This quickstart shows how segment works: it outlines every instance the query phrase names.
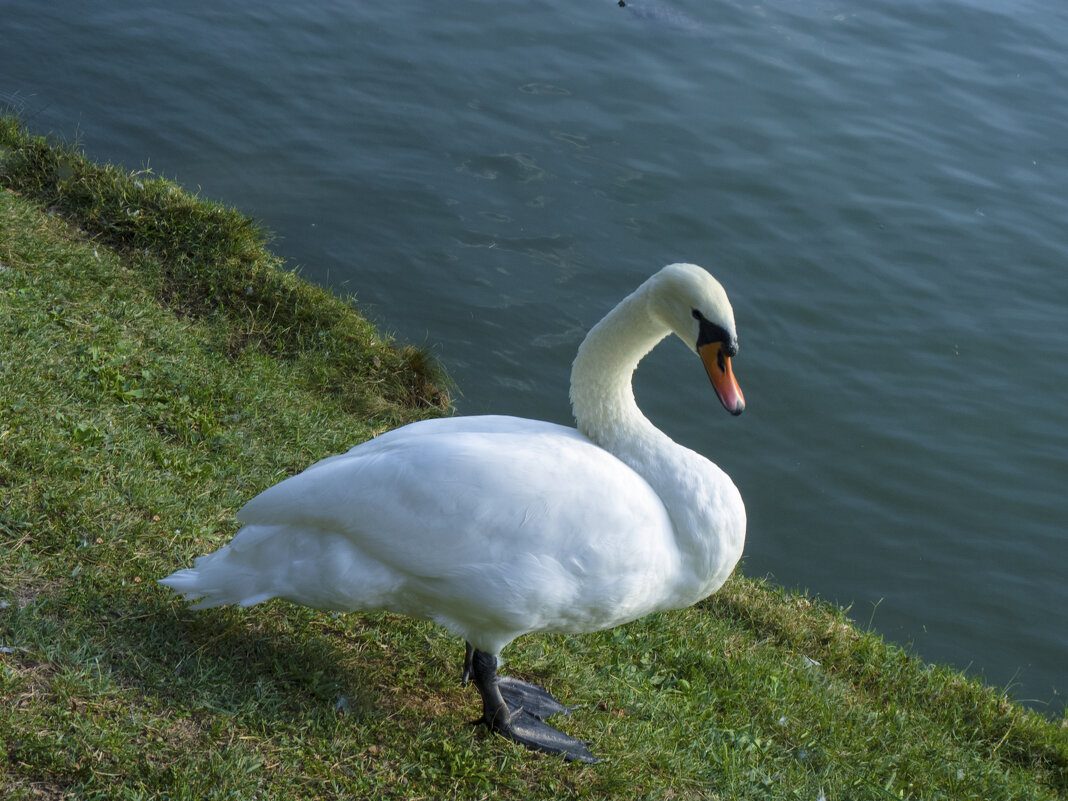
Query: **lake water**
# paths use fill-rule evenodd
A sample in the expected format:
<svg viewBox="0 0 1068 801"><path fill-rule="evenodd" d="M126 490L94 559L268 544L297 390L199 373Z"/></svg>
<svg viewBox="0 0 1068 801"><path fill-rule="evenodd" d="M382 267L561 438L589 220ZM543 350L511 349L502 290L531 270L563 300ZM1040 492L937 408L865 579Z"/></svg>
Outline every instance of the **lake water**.
<svg viewBox="0 0 1068 801"><path fill-rule="evenodd" d="M742 349L734 364L749 405L737 420L721 410L698 363L678 341L664 344L637 375L637 398L654 423L723 466L740 486L750 515L744 570L852 606L851 615L931 660L967 668L1029 703L1060 716L1068 686L1068 63L1068 6L1061 0L922 2L918 0L657 0L515 3L260 2L251 4L7 0L0 5L0 99L37 131L80 142L91 157L154 170L253 215L278 234L277 250L309 278L357 295L372 316L403 339L430 346L458 384L461 413L504 412L568 422L567 379L574 351L587 327L660 265L675 261L699 262L720 278L734 302Z"/></svg>

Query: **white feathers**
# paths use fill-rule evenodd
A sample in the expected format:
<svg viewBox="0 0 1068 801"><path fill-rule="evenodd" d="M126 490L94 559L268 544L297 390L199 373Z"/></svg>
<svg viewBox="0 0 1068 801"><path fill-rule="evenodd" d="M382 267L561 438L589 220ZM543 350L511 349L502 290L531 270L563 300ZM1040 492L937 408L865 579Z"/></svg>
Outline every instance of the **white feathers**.
<svg viewBox="0 0 1068 801"><path fill-rule="evenodd" d="M254 604L275 596L317 608L339 610L384 609L436 621L493 655L515 637L531 631L577 632L612 627L656 610L689 605L721 586L740 556L745 528L744 506L732 482L717 466L658 432L635 407L629 379L638 359L670 331L688 337L694 307L733 334L733 314L720 286L698 267L673 265L654 275L589 334L572 375L572 401L583 431L534 420L495 416L431 420L405 426L317 464L256 496L237 515L243 527L230 544L161 581L205 606L233 603Z"/></svg>

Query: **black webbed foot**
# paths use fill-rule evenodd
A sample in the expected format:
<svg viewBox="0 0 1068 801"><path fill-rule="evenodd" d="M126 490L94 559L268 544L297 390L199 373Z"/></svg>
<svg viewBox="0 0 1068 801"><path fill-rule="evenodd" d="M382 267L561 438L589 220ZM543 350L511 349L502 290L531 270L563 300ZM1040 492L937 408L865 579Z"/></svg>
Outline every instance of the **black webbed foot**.
<svg viewBox="0 0 1068 801"><path fill-rule="evenodd" d="M571 708L563 704L556 699L547 691L540 687L509 676L497 676L498 687L508 707L514 710L522 710L537 719L543 721L556 714L570 714Z"/></svg>
<svg viewBox="0 0 1068 801"><path fill-rule="evenodd" d="M522 711L511 716L506 724L493 727L494 731L532 750L564 756L564 760L594 763L598 761L588 749L584 743L558 730L526 712Z"/></svg>
<svg viewBox="0 0 1068 801"><path fill-rule="evenodd" d="M483 700L482 722L490 729L530 749L563 756L566 760L592 763L597 761L582 742L563 733L543 722L544 717L571 711L542 688L510 677L497 677L497 659L493 656L473 648L468 643L462 679L473 680Z"/></svg>

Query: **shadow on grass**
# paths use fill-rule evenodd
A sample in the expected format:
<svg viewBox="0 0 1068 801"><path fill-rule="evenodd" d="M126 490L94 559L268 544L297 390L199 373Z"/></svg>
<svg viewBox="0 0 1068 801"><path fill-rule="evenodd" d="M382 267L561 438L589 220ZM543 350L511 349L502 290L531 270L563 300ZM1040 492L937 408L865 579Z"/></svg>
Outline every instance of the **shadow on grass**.
<svg viewBox="0 0 1068 801"><path fill-rule="evenodd" d="M393 714L396 701L389 687L392 650L377 646L377 628L357 619L334 620L330 616L276 601L251 609L226 608L194 611L150 586L105 588L86 594L68 586L53 594L46 591L18 615L23 639L49 644L43 649L54 654L54 667L79 672L91 669L104 674L121 689L184 714L218 714L239 716L249 725L273 726L342 714L359 722Z"/></svg>

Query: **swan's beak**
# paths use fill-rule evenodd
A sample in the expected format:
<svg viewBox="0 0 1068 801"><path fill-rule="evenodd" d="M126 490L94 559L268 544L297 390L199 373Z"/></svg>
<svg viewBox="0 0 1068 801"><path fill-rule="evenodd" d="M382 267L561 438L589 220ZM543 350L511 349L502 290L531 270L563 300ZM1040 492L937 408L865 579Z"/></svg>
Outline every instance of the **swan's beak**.
<svg viewBox="0 0 1068 801"><path fill-rule="evenodd" d="M744 409L745 404L743 395L739 385L732 372L731 361L720 342L711 342L701 346L697 349L715 390L724 408L733 415L740 415Z"/></svg>

